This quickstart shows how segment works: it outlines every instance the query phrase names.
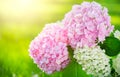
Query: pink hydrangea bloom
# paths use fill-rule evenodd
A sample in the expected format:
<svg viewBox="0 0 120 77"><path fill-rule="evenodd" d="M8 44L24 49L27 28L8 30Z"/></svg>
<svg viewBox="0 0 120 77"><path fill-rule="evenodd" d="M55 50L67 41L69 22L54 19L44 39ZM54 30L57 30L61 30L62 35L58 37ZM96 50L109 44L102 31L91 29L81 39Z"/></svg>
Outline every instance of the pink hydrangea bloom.
<svg viewBox="0 0 120 77"><path fill-rule="evenodd" d="M114 27L112 25L111 27L110 19L110 15L109 17L107 8L103 7L99 4L93 1L93 2L89 3L91 2L84 2L80 5L75 5L73 6L71 11L66 14L64 20L63 18L63 23L65 26L66 32L67 30L68 42L70 46L71 44L71 47L76 48L77 45L79 47L88 46L90 47L96 45L96 41L100 42L104 41L106 36L107 36L112 32Z"/></svg>
<svg viewBox="0 0 120 77"><path fill-rule="evenodd" d="M30 54L30 55L34 61L38 66L41 69L47 73L50 74L56 71L60 71L62 69L66 67L66 66L69 62L69 57L67 48L67 44L66 43L67 39L64 33L61 33L65 31L63 30L62 26L59 26L59 24L54 23L52 24L47 24L41 33L31 42L29 50Z"/></svg>

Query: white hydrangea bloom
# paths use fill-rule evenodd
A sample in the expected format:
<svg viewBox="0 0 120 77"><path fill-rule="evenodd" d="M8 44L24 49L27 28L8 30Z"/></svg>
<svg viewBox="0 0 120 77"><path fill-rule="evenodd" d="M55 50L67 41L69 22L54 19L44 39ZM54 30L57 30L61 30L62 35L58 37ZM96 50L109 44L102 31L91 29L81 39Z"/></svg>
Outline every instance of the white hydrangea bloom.
<svg viewBox="0 0 120 77"><path fill-rule="evenodd" d="M118 30L117 29L114 33L114 37L115 37L120 40L120 31Z"/></svg>
<svg viewBox="0 0 120 77"><path fill-rule="evenodd" d="M107 55L105 55L104 51L105 53L105 51L99 48L101 47L98 46L89 48L88 47L82 48L76 48L76 50L74 52L74 56L73 56L77 61L80 65L81 64L83 70L84 70L88 73L86 74L91 74L98 77L104 77L109 75L111 71L109 61L109 59Z"/></svg>
<svg viewBox="0 0 120 77"><path fill-rule="evenodd" d="M113 59L113 67L118 74L120 75L120 54L116 57L118 58Z"/></svg>

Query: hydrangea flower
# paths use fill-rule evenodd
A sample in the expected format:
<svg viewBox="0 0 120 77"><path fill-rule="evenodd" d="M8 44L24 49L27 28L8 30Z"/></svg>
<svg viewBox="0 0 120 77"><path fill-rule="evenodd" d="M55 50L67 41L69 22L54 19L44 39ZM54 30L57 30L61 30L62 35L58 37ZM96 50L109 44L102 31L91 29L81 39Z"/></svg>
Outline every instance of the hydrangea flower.
<svg viewBox="0 0 120 77"><path fill-rule="evenodd" d="M104 52L106 51L102 50L101 50L99 46L95 46L97 47L90 47L92 48L87 47L81 48L76 48L76 50L74 52L74 57L77 61L82 67L82 69L86 71L88 73L86 74L91 74L95 76L96 77L101 77L108 76L109 75L111 71L109 62L109 58L105 54Z"/></svg>
<svg viewBox="0 0 120 77"><path fill-rule="evenodd" d="M113 30L113 26L111 26L110 19L110 15L109 17L107 8L103 7L99 4L93 1L93 2L89 3L91 2L84 2L80 5L75 5L73 6L71 11L66 14L64 19L62 20L64 21L62 21L65 26L66 31L67 31L68 40L69 46L70 44L72 48L81 47L87 46L92 47L90 46L95 46L97 41L100 42L104 41L106 36L108 36Z"/></svg>
<svg viewBox="0 0 120 77"><path fill-rule="evenodd" d="M34 61L38 66L41 69L47 73L50 74L56 71L60 71L61 69L65 68L68 63L69 63L69 59L67 47L66 41L67 41L65 34L61 32L64 32L64 30L62 26L59 25L61 24L53 23L51 24L47 24L41 33L33 40L32 41L30 45L29 51L30 53L30 55Z"/></svg>
<svg viewBox="0 0 120 77"><path fill-rule="evenodd" d="M120 54L116 57L118 58L113 59L113 67L118 74L119 76L120 74Z"/></svg>
<svg viewBox="0 0 120 77"><path fill-rule="evenodd" d="M115 37L120 40L120 31L118 30L117 29L114 33L114 37Z"/></svg>

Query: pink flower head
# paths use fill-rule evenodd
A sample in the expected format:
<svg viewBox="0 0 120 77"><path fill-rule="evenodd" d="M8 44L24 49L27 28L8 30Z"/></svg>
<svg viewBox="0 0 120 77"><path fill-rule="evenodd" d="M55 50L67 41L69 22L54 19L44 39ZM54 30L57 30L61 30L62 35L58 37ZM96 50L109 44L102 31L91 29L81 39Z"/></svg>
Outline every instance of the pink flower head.
<svg viewBox="0 0 120 77"><path fill-rule="evenodd" d="M66 38L63 32L65 31L63 30L62 26L59 26L59 24L54 23L52 24L47 24L41 33L31 42L29 50L30 54L30 55L34 61L38 66L41 69L47 73L50 74L56 71L60 71L62 69L66 67L66 66L69 62L69 57L67 48L66 39Z"/></svg>
<svg viewBox="0 0 120 77"><path fill-rule="evenodd" d="M65 26L65 28L67 32L68 40L68 44L72 46L70 47L76 48L78 45L78 47L89 46L89 47L93 46L97 44L96 41L100 42L104 41L106 36L110 36L109 35L113 30L113 28L115 27L111 26L110 19L110 15L109 17L107 8L103 7L99 4L93 1L93 2L89 3L91 2L84 2L80 5L74 5L71 11L66 14L64 20L63 18L63 23Z"/></svg>

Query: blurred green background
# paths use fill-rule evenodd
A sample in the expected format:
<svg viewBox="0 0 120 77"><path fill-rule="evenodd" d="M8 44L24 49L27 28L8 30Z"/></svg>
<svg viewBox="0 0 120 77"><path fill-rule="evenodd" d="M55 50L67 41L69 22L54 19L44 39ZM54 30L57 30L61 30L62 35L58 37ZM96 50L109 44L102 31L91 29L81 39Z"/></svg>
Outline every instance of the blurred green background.
<svg viewBox="0 0 120 77"><path fill-rule="evenodd" d="M32 39L38 35L44 26L45 24L55 22L59 20L62 20L65 14L66 13L71 10L73 4L79 4L84 1L94 1L92 0L0 0L0 77L91 77L90 75L88 76L85 72L81 70L81 67L73 61L68 67L60 72L55 72L55 73L51 75L47 75L40 70L33 62L29 55L28 51L29 45ZM120 0L93 0L97 2L98 2L102 5L108 8L110 16L111 16L111 22L114 26L115 24L115 29L119 29L120 31Z"/></svg>

